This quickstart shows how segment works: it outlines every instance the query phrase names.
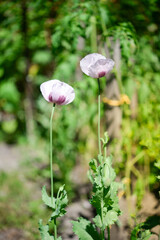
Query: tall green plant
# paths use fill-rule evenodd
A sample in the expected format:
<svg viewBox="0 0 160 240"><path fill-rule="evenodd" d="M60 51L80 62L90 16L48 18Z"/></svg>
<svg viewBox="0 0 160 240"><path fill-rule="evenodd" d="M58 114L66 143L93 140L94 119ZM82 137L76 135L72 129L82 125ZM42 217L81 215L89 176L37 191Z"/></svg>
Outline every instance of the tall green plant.
<svg viewBox="0 0 160 240"><path fill-rule="evenodd" d="M93 220L95 224L93 224L88 220L81 218L77 221L73 221L73 230L78 236L82 240L88 239L93 240L105 240L105 229L107 228L108 235L108 239L110 239L110 226L116 222L121 212L119 208L117 193L119 185L115 180L116 175L114 170L112 167L112 157L106 155L108 139L107 133L105 133L104 138L100 138L100 80L99 78L104 76L113 68L114 64L113 60L107 59L103 56L99 54L93 53L95 54L90 54L81 60L80 65L83 72L87 75L97 79L98 85L98 139L99 153L97 159L92 159L89 164L89 170L88 175L91 182L93 186L93 193L91 198L90 203L95 207L97 214Z"/></svg>
<svg viewBox="0 0 160 240"><path fill-rule="evenodd" d="M53 159L52 154L53 156L52 135L52 131L53 117L56 104L57 105L66 105L70 103L74 100L75 96L74 90L72 87L65 83L58 80L51 80L41 84L40 89L42 94L46 101L53 103L53 104L50 121L50 168L51 190L51 197L48 196L45 186L42 189L42 199L46 206L47 206L52 209L52 212L51 216L47 225L43 226L42 221L41 219L39 222L39 228L42 240L50 239L51 240L60 240L61 238L62 237L57 237L57 221L56 223L57 218L62 216L66 213L65 208L68 202L67 195L67 194L64 188L64 185L59 188L56 199L54 196L53 172ZM51 230L50 227L53 223L54 227L54 238L50 233Z"/></svg>

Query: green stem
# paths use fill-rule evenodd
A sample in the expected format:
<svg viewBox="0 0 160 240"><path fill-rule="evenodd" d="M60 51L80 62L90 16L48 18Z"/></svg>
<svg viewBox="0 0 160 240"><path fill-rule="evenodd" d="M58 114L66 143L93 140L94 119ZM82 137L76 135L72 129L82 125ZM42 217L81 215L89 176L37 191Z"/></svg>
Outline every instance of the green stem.
<svg viewBox="0 0 160 240"><path fill-rule="evenodd" d="M57 230L56 219L54 219L54 239L57 240Z"/></svg>
<svg viewBox="0 0 160 240"><path fill-rule="evenodd" d="M101 104L100 97L100 82L99 78L97 79L98 83L98 141L99 149L99 153L100 157L102 155L101 148L100 132L100 102ZM101 207L101 214L102 224L103 222L103 198L102 196ZM104 231L105 230L101 230L101 234L102 240L105 240ZM101 164L103 163L101 162L100 162Z"/></svg>
<svg viewBox="0 0 160 240"><path fill-rule="evenodd" d="M104 158L106 161L107 155L107 147L105 145L104 150Z"/></svg>
<svg viewBox="0 0 160 240"><path fill-rule="evenodd" d="M50 119L50 170L51 186L51 201L53 205L54 190L53 181L53 156L52 158L53 150L52 137L52 133L53 117L55 108L55 104L53 104L53 106ZM54 239L57 240L57 232L56 219L54 219Z"/></svg>
<svg viewBox="0 0 160 240"><path fill-rule="evenodd" d="M108 240L110 240L110 229L108 225L107 229L108 233Z"/></svg>
<svg viewBox="0 0 160 240"><path fill-rule="evenodd" d="M102 225L103 223L103 199L102 197L101 206L101 213ZM105 233L104 235L105 232L102 228L101 233L102 240L105 240Z"/></svg>
<svg viewBox="0 0 160 240"><path fill-rule="evenodd" d="M101 147L100 132L100 101L101 103L100 98L100 81L98 77L97 81L98 79L98 138L99 152L100 157L101 155Z"/></svg>
<svg viewBox="0 0 160 240"><path fill-rule="evenodd" d="M51 201L53 205L53 202L54 190L53 185L53 172L52 168L53 164L52 151L53 151L52 146L52 124L55 107L55 104L53 104L52 113L51 111L50 126L50 171L51 185Z"/></svg>

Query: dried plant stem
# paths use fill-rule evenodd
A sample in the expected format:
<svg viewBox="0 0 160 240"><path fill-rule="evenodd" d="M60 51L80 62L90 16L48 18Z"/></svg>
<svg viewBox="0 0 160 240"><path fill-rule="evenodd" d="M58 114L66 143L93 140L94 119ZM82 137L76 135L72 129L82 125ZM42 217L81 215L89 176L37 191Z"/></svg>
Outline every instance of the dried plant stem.
<svg viewBox="0 0 160 240"><path fill-rule="evenodd" d="M52 158L53 150L52 136L52 132L53 118L55 108L55 104L53 104L51 115L50 120L50 170L51 186L51 201L53 205L54 190L53 181L53 156ZM57 240L57 233L56 218L54 221L54 236L55 240Z"/></svg>

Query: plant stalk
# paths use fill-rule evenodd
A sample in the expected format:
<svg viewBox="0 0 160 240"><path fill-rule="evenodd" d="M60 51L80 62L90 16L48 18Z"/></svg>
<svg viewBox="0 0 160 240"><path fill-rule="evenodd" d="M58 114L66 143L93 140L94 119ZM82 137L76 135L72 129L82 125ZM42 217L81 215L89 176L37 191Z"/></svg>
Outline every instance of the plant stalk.
<svg viewBox="0 0 160 240"><path fill-rule="evenodd" d="M108 236L108 240L110 240L110 228L111 227L107 226Z"/></svg>
<svg viewBox="0 0 160 240"><path fill-rule="evenodd" d="M54 239L57 240L57 230L56 219L54 219Z"/></svg>
<svg viewBox="0 0 160 240"><path fill-rule="evenodd" d="M50 171L51 187L51 203L53 204L54 191L53 180L53 148L52 137L52 133L53 117L55 108L55 104L53 104L51 115L50 120ZM57 240L57 232L56 219L54 219L54 239Z"/></svg>
<svg viewBox="0 0 160 240"><path fill-rule="evenodd" d="M102 199L101 206L101 213L102 225L103 223L103 201ZM101 232L102 240L105 240L105 230L102 229Z"/></svg>
<svg viewBox="0 0 160 240"><path fill-rule="evenodd" d="M53 162L52 152L53 154L52 150L53 152L52 139L52 125L54 112L55 108L55 104L53 104L53 106L50 119L50 170L51 186L51 201L53 205L54 188L53 185L53 168L52 170Z"/></svg>
<svg viewBox="0 0 160 240"><path fill-rule="evenodd" d="M97 81L98 79L98 138L99 152L100 157L102 155L101 151L101 147L100 132L100 81L98 77Z"/></svg>

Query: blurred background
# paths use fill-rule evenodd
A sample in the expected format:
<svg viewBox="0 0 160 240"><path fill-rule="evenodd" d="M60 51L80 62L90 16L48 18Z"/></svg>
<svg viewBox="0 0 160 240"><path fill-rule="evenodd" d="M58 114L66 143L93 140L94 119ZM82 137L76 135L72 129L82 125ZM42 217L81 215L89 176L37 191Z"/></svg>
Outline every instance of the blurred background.
<svg viewBox="0 0 160 240"><path fill-rule="evenodd" d="M80 203L88 202L91 190L87 176L88 164L91 158L96 157L97 153L97 96L98 88L96 80L90 78L81 73L78 61L86 55L95 51L115 60L115 68L107 78L101 78L102 99L101 112L101 136L108 129L110 140L107 151L113 155L114 165L117 175L117 180L123 183L124 187L119 193L120 202L123 214L120 220L120 227L116 229L119 239L130 239L130 232L136 224L142 222L149 216L158 215L160 211L158 204L160 157L160 100L159 96L160 88L160 33L159 29L160 17L159 0L120 0L65 0L13 0L2 0L0 4L0 142L0 240L33 240L40 239L38 231L38 220L42 217L45 223L51 212L44 207L41 198L41 186L46 185L50 189L49 170L49 120L52 106L42 98L39 87L42 82L52 79L58 79L68 83L75 88L76 96L75 100L71 105L56 107L53 124L53 162L55 187L56 191L60 185L65 184L70 203L69 218L73 218L73 213L78 209L77 217L81 214L88 218L93 210L79 209L80 204L83 209L88 205ZM72 235L72 229L63 232L63 239L75 239ZM155 234L153 239L159 239Z"/></svg>

